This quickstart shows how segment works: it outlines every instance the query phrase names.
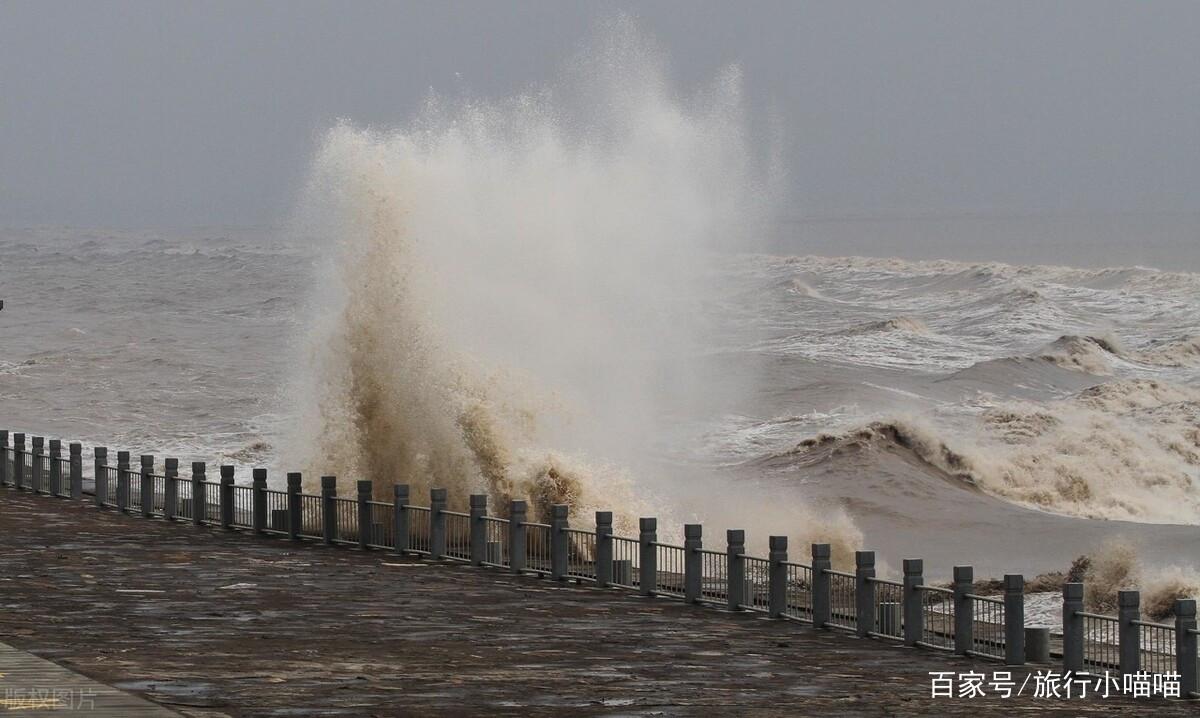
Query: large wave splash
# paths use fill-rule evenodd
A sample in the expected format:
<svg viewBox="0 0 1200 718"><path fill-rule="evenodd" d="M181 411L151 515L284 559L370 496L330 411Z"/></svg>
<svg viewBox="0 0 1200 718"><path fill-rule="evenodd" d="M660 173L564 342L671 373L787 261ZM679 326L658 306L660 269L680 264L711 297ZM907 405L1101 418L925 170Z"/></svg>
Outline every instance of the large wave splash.
<svg viewBox="0 0 1200 718"><path fill-rule="evenodd" d="M402 127L381 130L341 122L324 136L306 191L300 229L315 236L327 249L307 359L298 383L307 400L299 435L312 472L373 479L379 493L406 482L418 497L431 486L445 486L459 503L471 492L488 492L504 513L510 498L529 497L542 517L550 503L567 502L586 521L585 508L613 508L630 517L638 510L628 478L650 451L666 402L677 407L700 388L686 361L706 342L698 308L708 249L742 247L759 232L772 203L772 173L748 151L738 72L729 70L686 100L672 87L661 54L621 17L571 63L558 84L502 101L429 99L420 115ZM639 483L639 497L655 487Z"/></svg>
<svg viewBox="0 0 1200 718"><path fill-rule="evenodd" d="M1066 399L1044 402L1004 402L983 413L974 426L946 429L918 417L898 417L876 421L840 433L819 435L803 441L787 455L809 463L848 449L904 451L946 475L1021 504L1062 514L1099 519L1120 519L1152 523L1200 524L1200 390L1151 379L1124 379L1094 386Z"/></svg>

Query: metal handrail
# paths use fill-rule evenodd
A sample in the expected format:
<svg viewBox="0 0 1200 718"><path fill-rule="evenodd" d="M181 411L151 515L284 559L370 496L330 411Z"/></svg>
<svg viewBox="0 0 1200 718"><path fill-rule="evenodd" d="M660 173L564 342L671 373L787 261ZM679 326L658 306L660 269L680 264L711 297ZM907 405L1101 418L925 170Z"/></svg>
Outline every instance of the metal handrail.
<svg viewBox="0 0 1200 718"><path fill-rule="evenodd" d="M1130 622L1136 626L1165 629L1175 631L1175 625L1139 620L1141 619L1136 619Z"/></svg>
<svg viewBox="0 0 1200 718"><path fill-rule="evenodd" d="M661 547L665 548L682 550L686 550L685 546L669 544L660 542L653 541L648 543L648 545L656 547Z"/></svg>
<svg viewBox="0 0 1200 718"><path fill-rule="evenodd" d="M999 605L1004 605L1004 600L993 596L986 596L968 593L964 596L970 600L982 601L992 603Z"/></svg>
<svg viewBox="0 0 1200 718"><path fill-rule="evenodd" d="M1088 618L1104 620L1119 623L1120 621L1119 617L1092 613L1090 612L1074 610L1074 615Z"/></svg>

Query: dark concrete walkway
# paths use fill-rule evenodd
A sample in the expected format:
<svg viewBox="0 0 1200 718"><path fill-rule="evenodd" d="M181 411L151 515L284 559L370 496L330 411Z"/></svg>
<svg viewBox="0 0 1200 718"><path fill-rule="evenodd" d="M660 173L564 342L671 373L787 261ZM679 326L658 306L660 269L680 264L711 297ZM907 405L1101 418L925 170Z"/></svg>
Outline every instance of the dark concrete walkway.
<svg viewBox="0 0 1200 718"><path fill-rule="evenodd" d="M1017 712L1074 715L1195 715L1196 704L1156 700L930 699L929 671L991 671L1002 667L746 615L708 609L458 565L430 565L391 556L116 515L81 503L24 494L0 488L0 634L4 640L105 683L136 693L191 716L602 715L767 715L794 716L995 715Z"/></svg>
<svg viewBox="0 0 1200 718"><path fill-rule="evenodd" d="M43 716L52 710L55 714L68 713L81 713L91 718L178 718L179 714L163 707L92 680L58 665L0 642L0 710L7 716Z"/></svg>

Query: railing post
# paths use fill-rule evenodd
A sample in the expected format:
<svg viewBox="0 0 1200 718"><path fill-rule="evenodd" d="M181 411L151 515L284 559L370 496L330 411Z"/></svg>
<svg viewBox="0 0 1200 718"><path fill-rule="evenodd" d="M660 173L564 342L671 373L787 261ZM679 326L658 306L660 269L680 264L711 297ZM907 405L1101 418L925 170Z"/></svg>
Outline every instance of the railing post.
<svg viewBox="0 0 1200 718"><path fill-rule="evenodd" d="M303 517L302 482L302 474L298 472L288 472L286 476L287 506L288 515L287 528L289 540L299 541L302 528Z"/></svg>
<svg viewBox="0 0 1200 718"><path fill-rule="evenodd" d="M202 525L207 518L206 466L205 462L192 462L191 489L191 505L192 521L194 525Z"/></svg>
<svg viewBox="0 0 1200 718"><path fill-rule="evenodd" d="M19 490L24 490L25 467L24 463L26 434L18 432L13 434L13 485Z"/></svg>
<svg viewBox="0 0 1200 718"><path fill-rule="evenodd" d="M727 534L727 608L731 611L741 611L745 598L745 567L744 563L745 543L745 531L738 529L728 529Z"/></svg>
<svg viewBox="0 0 1200 718"><path fill-rule="evenodd" d="M469 543L470 563L474 566L481 566L487 558L486 553L487 526L485 519L487 515L487 494L472 494L469 498Z"/></svg>
<svg viewBox="0 0 1200 718"><path fill-rule="evenodd" d="M1064 583L1063 588L1063 665L1064 671L1080 672L1083 668L1084 644L1084 618L1079 614L1083 609L1084 587L1082 583Z"/></svg>
<svg viewBox="0 0 1200 718"><path fill-rule="evenodd" d="M407 508L409 503L409 486L405 484L398 484L393 486L393 528L395 552L402 555L409 551L410 531L410 516Z"/></svg>
<svg viewBox="0 0 1200 718"><path fill-rule="evenodd" d="M1176 669L1180 677L1180 697L1185 699L1198 690L1197 683L1198 657L1197 652L1197 636L1194 632L1197 628L1197 608L1195 599L1177 599L1174 605L1176 645Z"/></svg>
<svg viewBox="0 0 1200 718"><path fill-rule="evenodd" d="M700 603L702 596L703 564L704 559L702 539L702 524L684 524L684 548L685 554L684 573L685 601L689 603Z"/></svg>
<svg viewBox="0 0 1200 718"><path fill-rule="evenodd" d="M811 547L812 556L811 561L812 583L813 628L825 628L831 619L832 603L832 592L831 577L828 572L832 569L830 544L814 544Z"/></svg>
<svg viewBox="0 0 1200 718"><path fill-rule="evenodd" d="M252 483L251 487L252 499L252 530L257 534L265 533L267 525L268 504L267 497L267 468L253 468L252 473Z"/></svg>
<svg viewBox="0 0 1200 718"><path fill-rule="evenodd" d="M858 636L865 637L876 631L875 590L875 584L872 579L876 577L875 556L875 551L856 551L855 557L856 563L855 584L856 626Z"/></svg>
<svg viewBox="0 0 1200 718"><path fill-rule="evenodd" d="M969 596L973 589L973 566L954 566L953 571L953 599L955 615L955 634L954 639L955 653L964 655L973 650L973 630L974 624L973 603Z"/></svg>
<svg viewBox="0 0 1200 718"><path fill-rule="evenodd" d="M105 499L108 493L107 452L107 447L98 446L94 448L94 488L95 494L94 498L95 504L98 508L103 507Z"/></svg>
<svg viewBox="0 0 1200 718"><path fill-rule="evenodd" d="M1123 675L1139 672L1140 668L1140 627L1136 622L1140 617L1140 593L1135 590L1120 590L1118 594L1118 605L1119 669Z"/></svg>
<svg viewBox="0 0 1200 718"><path fill-rule="evenodd" d="M595 511L596 534L595 573L598 587L605 588L610 586L613 578L613 515L611 511Z"/></svg>
<svg viewBox="0 0 1200 718"><path fill-rule="evenodd" d="M118 451L118 460L117 471L118 475L117 494L117 508L120 513L126 513L129 505L129 501L132 477L132 473L130 470L130 451Z"/></svg>
<svg viewBox="0 0 1200 718"><path fill-rule="evenodd" d="M552 504L551 527L551 579L561 581L567 577L568 569L569 534L564 530L568 528L568 517L569 507L565 504Z"/></svg>
<svg viewBox="0 0 1200 718"><path fill-rule="evenodd" d="M51 496L59 497L63 494L62 485L61 454L61 440L57 439L51 439L49 443L49 492Z"/></svg>
<svg viewBox="0 0 1200 718"><path fill-rule="evenodd" d="M358 542L360 550L368 550L373 538L373 531L370 502L373 495L373 485L371 480L359 480L356 484L357 494Z"/></svg>
<svg viewBox="0 0 1200 718"><path fill-rule="evenodd" d="M1004 579L1005 590L1004 601L1005 661L1007 665L1023 665L1025 661L1024 580L1021 574L1005 574Z"/></svg>
<svg viewBox="0 0 1200 718"><path fill-rule="evenodd" d="M335 476L321 476L322 535L325 544L330 545L334 543L337 532L336 492L337 488Z"/></svg>
<svg viewBox="0 0 1200 718"><path fill-rule="evenodd" d="M788 555L787 551L788 543L788 536L769 536L769 575L769 596L768 601L769 615L773 618L780 618L786 613L787 591L787 565Z"/></svg>
<svg viewBox="0 0 1200 718"><path fill-rule="evenodd" d="M178 511L178 488L179 462L177 458L166 458L164 464L164 507L163 511L165 520L175 521Z"/></svg>
<svg viewBox="0 0 1200 718"><path fill-rule="evenodd" d="M510 504L510 513L509 554L510 568L513 573L520 573L524 571L526 564L526 528L524 524L527 519L527 502L523 500L512 500Z"/></svg>
<svg viewBox="0 0 1200 718"><path fill-rule="evenodd" d="M657 518L639 518L639 556L640 562L639 587L641 595L650 596L655 595L657 586Z"/></svg>
<svg viewBox="0 0 1200 718"><path fill-rule="evenodd" d="M82 445L79 443L71 443L69 446L69 497L75 500L82 500L82 482L83 478L82 471Z"/></svg>
<svg viewBox="0 0 1200 718"><path fill-rule="evenodd" d="M221 465L220 470L219 493L219 513L221 527L226 530L232 530L234 522L235 507L234 496L234 479L235 467L231 465Z"/></svg>
<svg viewBox="0 0 1200 718"><path fill-rule="evenodd" d="M140 455L140 489L141 511L142 516L148 518L153 515L154 493L153 480L152 476L154 460L153 455Z"/></svg>
<svg viewBox="0 0 1200 718"><path fill-rule="evenodd" d="M39 436L32 437L31 486L31 490L35 493L46 493L45 478L45 437Z"/></svg>
<svg viewBox="0 0 1200 718"><path fill-rule="evenodd" d="M9 444L9 431L6 429L0 429L0 485L7 485L10 483L9 458L10 453Z"/></svg>
<svg viewBox="0 0 1200 718"><path fill-rule="evenodd" d="M430 513L429 517L430 529L430 559L435 560L440 560L444 558L446 551L446 517L445 512L447 505L447 490L443 488L431 488L430 493Z"/></svg>
<svg viewBox="0 0 1200 718"><path fill-rule="evenodd" d="M923 639L924 625L923 627L924 612L922 602L922 592L919 587L923 585L923 559L903 559L903 600L904 645L913 646Z"/></svg>

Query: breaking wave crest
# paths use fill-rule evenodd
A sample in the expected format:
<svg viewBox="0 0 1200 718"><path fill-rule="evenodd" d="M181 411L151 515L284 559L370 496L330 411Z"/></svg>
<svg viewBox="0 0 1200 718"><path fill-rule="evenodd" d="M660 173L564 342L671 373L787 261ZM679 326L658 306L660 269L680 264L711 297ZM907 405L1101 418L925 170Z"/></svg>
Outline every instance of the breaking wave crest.
<svg viewBox="0 0 1200 718"><path fill-rule="evenodd" d="M1190 336L1173 340L1157 342L1142 349L1126 349L1115 336L1105 334L1096 336L1063 336L1040 351L1036 357L1065 368L1102 376L1112 375L1114 359L1155 367L1187 367L1200 365L1200 337Z"/></svg>
<svg viewBox="0 0 1200 718"><path fill-rule="evenodd" d="M928 326L918 318L906 316L900 316L888 319L870 322L856 326L849 330L849 334L861 334L881 332L890 332L899 331L925 335L932 333Z"/></svg>
<svg viewBox="0 0 1200 718"><path fill-rule="evenodd" d="M1121 356L1124 352L1115 338L1108 336L1084 336L1068 335L1059 338L1039 351L1035 356L1058 366L1099 376L1106 376L1113 374L1112 359Z"/></svg>
<svg viewBox="0 0 1200 718"><path fill-rule="evenodd" d="M1126 379L1100 384L1062 400L1041 403L1009 402L985 411L970 429L939 429L931 421L906 417L875 421L841 433L822 434L804 441L787 453L788 458L800 463L833 459L839 451L902 450L937 471L1023 505L1063 514L1098 519L1121 519L1153 523L1200 524L1200 390L1149 379Z"/></svg>

